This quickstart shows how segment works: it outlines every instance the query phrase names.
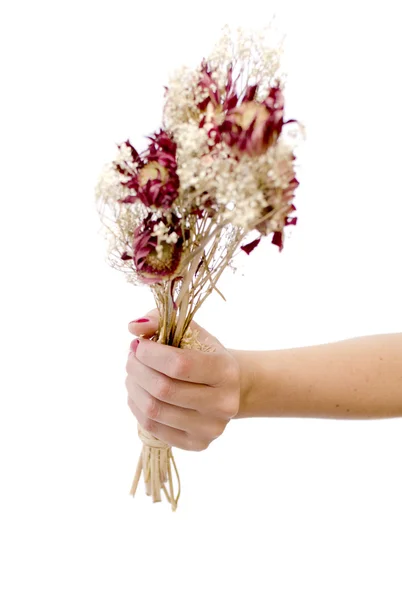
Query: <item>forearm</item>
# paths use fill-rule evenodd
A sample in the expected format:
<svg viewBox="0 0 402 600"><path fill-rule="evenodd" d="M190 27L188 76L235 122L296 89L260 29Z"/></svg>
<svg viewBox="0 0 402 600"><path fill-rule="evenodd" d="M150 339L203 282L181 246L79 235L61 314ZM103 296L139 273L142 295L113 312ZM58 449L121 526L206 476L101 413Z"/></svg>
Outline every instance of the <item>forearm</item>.
<svg viewBox="0 0 402 600"><path fill-rule="evenodd" d="M284 350L255 352L233 351L240 364L242 379L241 403L238 417L316 417L339 418L381 418L402 416L402 333L363 337L322 345Z"/></svg>

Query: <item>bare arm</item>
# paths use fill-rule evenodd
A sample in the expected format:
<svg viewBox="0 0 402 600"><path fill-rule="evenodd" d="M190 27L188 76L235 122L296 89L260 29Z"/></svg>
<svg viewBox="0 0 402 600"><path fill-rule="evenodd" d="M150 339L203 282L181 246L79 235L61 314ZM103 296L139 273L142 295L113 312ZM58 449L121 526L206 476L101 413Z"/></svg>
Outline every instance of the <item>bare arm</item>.
<svg viewBox="0 0 402 600"><path fill-rule="evenodd" d="M155 310L129 325L130 332L141 337L132 341L126 367L127 373L126 384L130 409L145 430L170 445L189 450L203 450L223 432L230 419L245 417L303 417L368 419L373 418L402 417L402 333L363 337L315 346L275 351L249 351L227 350L217 339L193 322L192 327L198 330L199 340L214 350L208 353L197 350L172 348L149 340L158 328L158 314Z"/></svg>
<svg viewBox="0 0 402 600"><path fill-rule="evenodd" d="M266 416L344 418L381 418L402 416L402 333L361 337L323 345L275 351L231 351L240 364L242 392L238 417L261 417Z"/></svg>

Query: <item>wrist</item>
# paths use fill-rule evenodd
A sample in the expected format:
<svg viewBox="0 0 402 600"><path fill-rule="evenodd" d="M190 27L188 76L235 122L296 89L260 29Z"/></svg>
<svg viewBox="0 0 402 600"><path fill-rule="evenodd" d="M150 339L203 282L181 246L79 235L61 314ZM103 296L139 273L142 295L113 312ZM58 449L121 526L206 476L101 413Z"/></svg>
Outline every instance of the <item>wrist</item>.
<svg viewBox="0 0 402 600"><path fill-rule="evenodd" d="M239 408L238 412L234 418L243 418L248 416L252 416L250 407L251 401L253 382L254 378L250 358L251 352L236 350L228 350L237 361L239 368L240 379L239 384L240 388L239 393Z"/></svg>

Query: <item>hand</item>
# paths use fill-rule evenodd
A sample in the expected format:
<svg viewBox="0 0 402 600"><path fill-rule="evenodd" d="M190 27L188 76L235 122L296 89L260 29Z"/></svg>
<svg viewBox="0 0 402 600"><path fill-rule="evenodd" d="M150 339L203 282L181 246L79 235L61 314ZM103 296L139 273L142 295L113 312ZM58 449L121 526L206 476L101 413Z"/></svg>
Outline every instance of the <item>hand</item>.
<svg viewBox="0 0 402 600"><path fill-rule="evenodd" d="M155 309L143 318L129 324L129 331L135 335L144 337L132 341L126 367L127 374L126 385L128 396L128 405L142 427L163 442L183 449L197 451L206 449L212 441L221 435L229 421L236 416L239 409L240 393L240 370L237 361L231 353L223 347L217 339L193 322L190 327L199 331L199 341L213 348L214 352L204 352L193 349L180 349L157 343L146 338L153 336L158 326L158 313Z"/></svg>

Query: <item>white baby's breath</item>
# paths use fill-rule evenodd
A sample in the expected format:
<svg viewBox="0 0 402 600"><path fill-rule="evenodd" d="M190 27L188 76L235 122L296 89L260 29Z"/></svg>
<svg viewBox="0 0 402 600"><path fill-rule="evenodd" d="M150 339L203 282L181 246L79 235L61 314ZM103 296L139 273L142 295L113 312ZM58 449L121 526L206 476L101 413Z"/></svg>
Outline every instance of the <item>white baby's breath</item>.
<svg viewBox="0 0 402 600"><path fill-rule="evenodd" d="M272 23L261 31L224 28L220 39L201 66L194 68L184 66L174 72L168 81L163 117L163 128L176 144L176 173L180 182L177 198L168 211L152 204L146 208L138 201L115 212L115 218L124 224L125 240L116 241L122 231L114 231L116 256L121 251L127 256L133 229L147 215L156 221L151 235L156 237L156 252L160 259L167 244L176 245L180 237L165 220L169 210L178 211L182 229L187 228L197 207L203 208L203 202L208 201L213 208L213 216L207 229L210 233L215 226L223 235L219 248L223 248L226 239L227 246L220 259L230 263L231 244L237 245L244 235L255 228L268 211L272 213L270 231L282 231L292 196L288 186L294 178L294 148L302 137L299 123L284 127L279 137L267 150L252 156L229 145L220 137L221 125L230 123L221 101L234 91L240 104L247 87L257 85L256 103L265 102L270 88L278 86L283 91L285 76L281 69L282 40ZM124 186L138 171L139 164L133 158L133 148L122 142L114 162L105 166L96 189L96 196L112 209L114 203L130 195L135 199L135 191ZM219 102L204 102L210 93L219 95ZM207 258L212 272L217 260L212 255ZM191 253L191 235L183 246ZM129 226L126 211L135 215ZM228 74L231 69L232 87L228 86ZM201 80L208 83L203 88L200 84ZM207 248L214 247L212 242L208 242ZM289 203L284 202L284 198L290 198ZM225 238L228 230L232 233Z"/></svg>
<svg viewBox="0 0 402 600"><path fill-rule="evenodd" d="M122 184L131 178L123 175L117 171L113 163L111 163L104 166L95 188L95 195L98 200L102 200L108 204L113 203L128 195L128 189Z"/></svg>
<svg viewBox="0 0 402 600"><path fill-rule="evenodd" d="M132 152L130 146L125 142L120 145L119 150L116 157L114 162L122 168L134 172L135 168L137 165L132 158Z"/></svg>
<svg viewBox="0 0 402 600"><path fill-rule="evenodd" d="M224 114L216 112L211 102L202 113L196 105L209 95L199 85L202 70L183 67L174 73L169 82L164 117L166 126L172 133L177 144L177 170L180 180L182 202L195 203L205 190L213 197L225 218L230 219L233 224L246 230L255 222L267 202L266 191L270 192L271 199L279 196L271 191L286 189L289 179L279 173L280 154L284 149L267 153L259 158L243 156L240 160L234 159L227 147L215 143L216 133L213 126L219 125ZM221 95L225 93L229 66L233 67L233 79L237 81L236 91L240 97L248 85L259 84L257 99L265 98L270 87L285 80L281 68L282 40L272 23L260 31L240 29L233 31L227 26L223 29L221 37L205 61L212 70L211 77L215 80ZM200 129L201 118L205 125ZM213 147L213 159L209 149ZM217 89L212 85L212 92ZM289 160L289 152L285 153Z"/></svg>
<svg viewBox="0 0 402 600"><path fill-rule="evenodd" d="M95 189L95 196L97 200L102 200L106 203L113 203L125 197L130 193L135 194L134 192L129 190L123 184L128 182L136 171L138 164L133 161L130 147L125 142L119 145L114 161L105 165L102 170ZM120 173L116 166L118 166L126 172L126 174Z"/></svg>

